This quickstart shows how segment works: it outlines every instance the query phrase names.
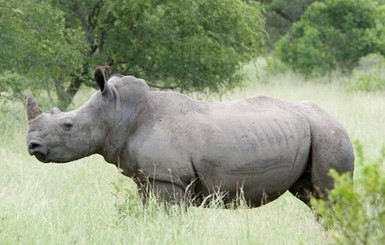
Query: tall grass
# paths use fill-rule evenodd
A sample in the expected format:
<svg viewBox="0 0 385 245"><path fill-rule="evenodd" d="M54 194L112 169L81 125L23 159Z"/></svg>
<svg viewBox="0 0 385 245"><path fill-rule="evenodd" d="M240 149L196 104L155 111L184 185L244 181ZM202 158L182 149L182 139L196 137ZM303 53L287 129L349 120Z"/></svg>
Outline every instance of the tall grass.
<svg viewBox="0 0 385 245"><path fill-rule="evenodd" d="M186 211L167 212L158 206L142 207L134 194L135 187L131 180L121 175L115 167L106 163L100 156L93 156L67 164L43 164L28 155L25 144L26 120L22 106L16 105L13 113L1 118L0 143L0 244L232 244L324 244L330 242L330 235L317 222L309 208L288 193L274 202L260 208L231 210L217 209L191 208ZM241 98L261 94L291 100L310 100L316 102L340 121L347 129L352 139L360 138L367 154L375 154L384 143L385 135L385 94L355 92L347 93L341 84L344 78L335 78L326 83L317 81L305 81L294 74L272 75L259 74L258 80L251 66L248 86L224 97L224 100ZM76 98L76 104L82 103L90 93L88 91Z"/></svg>

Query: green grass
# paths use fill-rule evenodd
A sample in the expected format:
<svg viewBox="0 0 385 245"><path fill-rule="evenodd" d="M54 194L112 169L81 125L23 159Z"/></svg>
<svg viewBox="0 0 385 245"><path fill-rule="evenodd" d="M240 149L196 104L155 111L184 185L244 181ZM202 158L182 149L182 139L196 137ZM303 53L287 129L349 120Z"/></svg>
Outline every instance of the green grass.
<svg viewBox="0 0 385 245"><path fill-rule="evenodd" d="M93 156L68 164L43 164L28 155L25 142L26 128L26 120L23 109L15 104L14 112L1 118L0 143L0 244L323 244L332 242L330 236L316 221L310 209L288 193L274 202L260 208L231 210L195 208L184 211L167 213L163 209L154 207L144 208L139 205L137 200L126 192L116 193L113 183L124 189L135 190L131 180L121 175L115 167L106 163L101 156ZM376 154L382 145L385 145L385 93L346 92L338 77L326 83L320 81L306 82L293 74L275 75L260 74L259 80L269 80L269 83L256 81L256 76L250 71L250 84L243 89L224 96L223 100L243 98L254 95L267 95L290 100L310 100L316 102L340 121L347 129L352 139L360 139L367 154ZM76 98L76 104L82 103L89 96L88 90ZM128 198L131 209L121 211L118 207Z"/></svg>

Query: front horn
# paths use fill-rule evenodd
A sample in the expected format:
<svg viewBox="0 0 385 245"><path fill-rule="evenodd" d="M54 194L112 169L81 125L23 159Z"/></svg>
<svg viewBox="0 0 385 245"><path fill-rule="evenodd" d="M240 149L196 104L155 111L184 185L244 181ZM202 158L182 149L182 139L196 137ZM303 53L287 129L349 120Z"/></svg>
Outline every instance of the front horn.
<svg viewBox="0 0 385 245"><path fill-rule="evenodd" d="M32 95L32 92L29 91L26 96L26 101L28 120L31 120L35 118L44 112L37 106L37 105Z"/></svg>

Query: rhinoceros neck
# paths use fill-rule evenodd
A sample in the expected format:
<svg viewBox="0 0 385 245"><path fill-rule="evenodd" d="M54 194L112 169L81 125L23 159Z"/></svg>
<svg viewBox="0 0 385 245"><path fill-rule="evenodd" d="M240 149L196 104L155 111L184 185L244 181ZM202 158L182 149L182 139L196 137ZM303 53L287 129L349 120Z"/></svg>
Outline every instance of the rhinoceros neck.
<svg viewBox="0 0 385 245"><path fill-rule="evenodd" d="M107 162L115 164L118 164L118 159L121 152L123 151L127 144L129 135L133 133L136 129L140 121L144 116L148 107L147 95L147 91L141 90L132 91L129 93L123 93L119 91L114 87L112 87L115 98L114 98L117 102L115 105L115 109L111 115L109 127L110 131L105 142L103 152L102 154Z"/></svg>

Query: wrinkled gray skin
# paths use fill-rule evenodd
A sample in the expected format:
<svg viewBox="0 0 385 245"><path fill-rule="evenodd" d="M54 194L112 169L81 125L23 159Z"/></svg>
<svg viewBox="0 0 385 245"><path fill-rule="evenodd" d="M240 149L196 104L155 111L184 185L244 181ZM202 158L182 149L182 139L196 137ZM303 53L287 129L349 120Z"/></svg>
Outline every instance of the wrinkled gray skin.
<svg viewBox="0 0 385 245"><path fill-rule="evenodd" d="M308 102L287 102L262 96L229 102L201 102L179 93L151 91L144 80L129 76L120 77L114 76L107 81L103 67L96 68L94 77L100 88L84 105L74 111L62 112L55 108L49 113L44 113L36 106L31 94L27 96L29 123L27 141L29 153L42 162L51 162L64 163L95 154L101 154L107 162L114 164L121 169L123 174L132 178L138 185L144 196L151 189L168 202L178 202L189 196L195 205L201 203L204 198L215 192L222 191L227 194L225 201L231 201L242 194L247 202L252 206L258 206L273 200L288 190L308 205L310 196L322 197L328 189L333 188L333 181L328 175L328 171L333 168L340 172L353 172L354 155L351 143L345 130L337 121L315 104Z"/></svg>

